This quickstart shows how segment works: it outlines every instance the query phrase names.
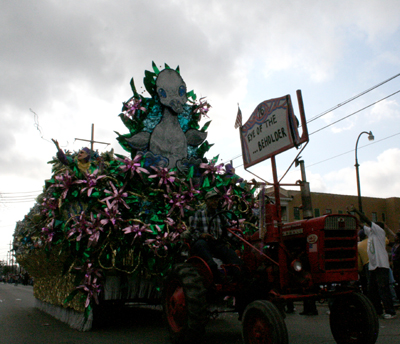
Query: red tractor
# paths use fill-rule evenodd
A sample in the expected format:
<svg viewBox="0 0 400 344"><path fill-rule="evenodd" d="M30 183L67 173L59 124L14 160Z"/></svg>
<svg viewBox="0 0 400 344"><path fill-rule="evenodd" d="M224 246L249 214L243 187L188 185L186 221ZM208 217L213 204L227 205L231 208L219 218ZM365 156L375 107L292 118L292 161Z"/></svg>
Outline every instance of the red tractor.
<svg viewBox="0 0 400 344"><path fill-rule="evenodd" d="M331 214L312 219L312 210L309 186L305 177L304 162L298 160L298 154L295 160L301 167L302 179L296 184L301 186L302 198L303 220L282 224L279 190L280 186L276 171L275 157L271 156L274 184L275 203L267 202L260 207L260 230L252 235L243 235L238 227L226 229L241 242L240 256L244 263L244 276L238 281L227 281L221 284L214 284L211 270L201 258L190 256L185 263L175 265L167 279L164 289L164 310L173 342L178 343L195 343L200 341L205 329L209 306L229 297L235 300L232 310L237 313L242 322L243 343L263 343L286 344L288 340L284 308L289 302L300 301L328 302L330 311L330 325L333 337L340 344L374 344L378 336L379 326L377 314L372 304L367 297L361 294L357 285L358 275L357 229L358 225L356 218L349 214ZM308 142L308 137L300 92L298 92L302 124Z"/></svg>
<svg viewBox="0 0 400 344"><path fill-rule="evenodd" d="M241 281L230 281L220 284L214 284L212 274L206 263L199 257L190 256L185 263L176 265L167 279L164 290L164 309L171 336L175 343L191 343L200 341L206 325L208 306L224 299L228 296L236 300L232 310L237 312L242 322L243 343L288 343L288 335L285 323L284 306L289 302L308 300L329 303L330 313L330 325L333 336L337 343L355 343L372 344L376 342L379 330L378 317L370 300L359 292L356 282L358 278L357 259L357 219L349 214L329 215L283 224L273 219L279 204L266 204L265 209L266 216L273 220L267 223L265 235L260 235L259 231L250 236L243 235L237 227L227 229L242 242L241 256L246 270Z"/></svg>

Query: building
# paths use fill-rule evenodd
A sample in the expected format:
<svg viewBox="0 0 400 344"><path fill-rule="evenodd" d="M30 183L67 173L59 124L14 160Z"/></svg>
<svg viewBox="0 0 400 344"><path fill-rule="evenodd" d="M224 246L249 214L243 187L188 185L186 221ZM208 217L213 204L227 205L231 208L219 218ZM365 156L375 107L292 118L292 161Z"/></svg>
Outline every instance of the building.
<svg viewBox="0 0 400 344"><path fill-rule="evenodd" d="M400 229L400 197L382 198L362 197L363 211L368 218L373 222L380 221L386 223L389 228L396 232ZM327 214L334 213L338 214L347 213L347 207L353 204L357 207L358 203L358 197L356 196L311 192L311 198L314 216L316 217ZM283 222L290 222L302 219L301 205L302 203L300 190L288 190L281 188L280 192L282 211L282 218ZM267 188L266 193L270 198L274 199L274 195L273 188Z"/></svg>

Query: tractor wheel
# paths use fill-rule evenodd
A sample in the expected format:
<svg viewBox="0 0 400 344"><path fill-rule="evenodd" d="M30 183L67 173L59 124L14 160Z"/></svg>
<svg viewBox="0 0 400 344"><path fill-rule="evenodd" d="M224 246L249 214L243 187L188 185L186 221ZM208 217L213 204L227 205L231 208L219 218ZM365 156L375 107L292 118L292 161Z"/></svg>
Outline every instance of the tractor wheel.
<svg viewBox="0 0 400 344"><path fill-rule="evenodd" d="M196 269L188 264L177 264L173 269L167 278L164 287L164 312L168 327L173 343L196 343L200 342L204 334L207 317L206 288L203 285L202 279Z"/></svg>
<svg viewBox="0 0 400 344"><path fill-rule="evenodd" d="M374 344L377 340L379 329L379 321L374 307L369 299L361 293L352 293L334 299L330 309L330 325L332 334L335 340L339 344Z"/></svg>
<svg viewBox="0 0 400 344"><path fill-rule="evenodd" d="M249 304L245 309L242 322L242 333L244 344L288 344L288 334L285 322L279 310L272 302L264 300L258 300Z"/></svg>

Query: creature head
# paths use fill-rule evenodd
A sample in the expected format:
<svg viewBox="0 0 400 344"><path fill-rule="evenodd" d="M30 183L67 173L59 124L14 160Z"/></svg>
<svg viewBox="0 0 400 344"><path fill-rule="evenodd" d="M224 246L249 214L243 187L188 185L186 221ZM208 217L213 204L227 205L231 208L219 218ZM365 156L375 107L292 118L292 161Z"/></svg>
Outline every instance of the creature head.
<svg viewBox="0 0 400 344"><path fill-rule="evenodd" d="M160 99L161 104L172 109L174 113L178 114L183 112L183 106L187 101L186 89L186 85L179 73L174 70L170 69L165 69L159 73L156 82L156 90L158 95Z"/></svg>

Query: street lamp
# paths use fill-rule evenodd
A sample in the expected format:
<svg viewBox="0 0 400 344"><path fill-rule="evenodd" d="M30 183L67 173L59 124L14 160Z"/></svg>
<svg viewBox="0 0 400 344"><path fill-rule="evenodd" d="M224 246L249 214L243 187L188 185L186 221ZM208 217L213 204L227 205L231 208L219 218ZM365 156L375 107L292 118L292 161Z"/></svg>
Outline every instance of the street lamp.
<svg viewBox="0 0 400 344"><path fill-rule="evenodd" d="M358 143L360 138L362 134L368 134L368 139L371 141L375 140L374 139L374 135L373 137L372 131L368 132L364 131L360 133L357 139L355 147L355 161L356 173L357 181L358 201L358 210L361 212L363 212L362 208L362 204L360 187L359 168L360 165L358 163L357 153Z"/></svg>

